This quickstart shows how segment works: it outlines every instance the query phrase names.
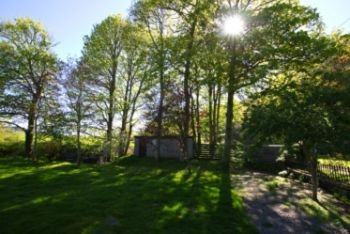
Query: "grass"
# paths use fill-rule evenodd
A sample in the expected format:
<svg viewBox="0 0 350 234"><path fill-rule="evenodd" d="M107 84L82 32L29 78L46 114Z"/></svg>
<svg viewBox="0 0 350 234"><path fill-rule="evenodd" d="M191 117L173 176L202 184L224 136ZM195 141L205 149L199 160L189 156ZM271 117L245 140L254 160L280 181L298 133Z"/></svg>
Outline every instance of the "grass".
<svg viewBox="0 0 350 234"><path fill-rule="evenodd" d="M276 177L268 180L264 180L263 185L267 190L274 193L276 190L281 189L288 184L285 179L285 178L280 177Z"/></svg>
<svg viewBox="0 0 350 234"><path fill-rule="evenodd" d="M152 160L129 157L122 159L115 163L101 167L84 165L80 169L69 163L54 163L50 164L40 163L36 165L24 160L5 158L0 158L0 233L6 233L252 233L256 232L245 213L242 200L235 189L231 188L229 175L221 172L219 162L200 161L187 164L176 161L164 161L156 162Z"/></svg>
<svg viewBox="0 0 350 234"><path fill-rule="evenodd" d="M313 217L319 220L319 221L332 223L339 226L342 226L350 228L350 215L339 211L339 208L334 204L326 200L323 200L323 201L319 203L307 198L308 199L304 199L300 200L299 205L304 212L311 217Z"/></svg>

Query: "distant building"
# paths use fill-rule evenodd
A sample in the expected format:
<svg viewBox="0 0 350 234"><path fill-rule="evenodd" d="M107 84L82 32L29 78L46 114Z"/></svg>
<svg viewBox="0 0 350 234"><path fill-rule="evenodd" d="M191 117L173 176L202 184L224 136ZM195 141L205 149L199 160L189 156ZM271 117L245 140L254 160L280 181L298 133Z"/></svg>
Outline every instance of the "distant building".
<svg viewBox="0 0 350 234"><path fill-rule="evenodd" d="M181 144L181 138L178 136L162 136L160 140L160 158L169 159L180 159L182 153ZM135 136L135 140L134 155L140 157L144 157L155 158L157 154L157 136ZM194 149L194 142L193 137L187 137L187 154L188 158L193 158L195 154Z"/></svg>

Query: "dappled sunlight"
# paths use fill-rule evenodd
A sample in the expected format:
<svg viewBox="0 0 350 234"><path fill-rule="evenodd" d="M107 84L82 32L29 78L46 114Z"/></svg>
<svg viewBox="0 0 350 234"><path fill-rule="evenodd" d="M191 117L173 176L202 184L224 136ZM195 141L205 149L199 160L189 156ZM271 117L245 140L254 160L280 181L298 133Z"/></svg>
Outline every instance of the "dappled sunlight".
<svg viewBox="0 0 350 234"><path fill-rule="evenodd" d="M308 215L317 219L320 221L329 221L342 224L346 226L350 227L350 215L346 213L340 212L338 207L335 206L328 202L326 197L322 199L322 195L320 201L321 202L316 202L309 198L301 199L299 203L301 207Z"/></svg>
<svg viewBox="0 0 350 234"><path fill-rule="evenodd" d="M41 196L43 197L39 197L32 200L31 203L36 204L48 201L52 198L48 196Z"/></svg>
<svg viewBox="0 0 350 234"><path fill-rule="evenodd" d="M349 225L349 215L344 212L340 212L339 207L332 206L328 199L332 200L330 195L323 192L319 192L320 203L315 202L310 199L310 185L284 178L256 172L244 172L240 178L233 177L236 184L241 183L240 190L242 191L244 200L249 215L260 232L268 233L272 230L280 230L281 232L292 233L318 232L333 233L336 231L348 229Z"/></svg>
<svg viewBox="0 0 350 234"><path fill-rule="evenodd" d="M41 169L46 170L53 169L66 166L72 166L72 164L67 162L59 162L61 163L57 163L46 165L41 167Z"/></svg>
<svg viewBox="0 0 350 234"><path fill-rule="evenodd" d="M172 217L173 216L175 216L170 219L177 218L182 219L188 212L188 208L184 206L181 202L178 202L172 205L165 205L161 212L165 213L165 217L168 217L170 213Z"/></svg>
<svg viewBox="0 0 350 234"><path fill-rule="evenodd" d="M2 178L0 188L6 192L0 193L0 225L6 226L5 233L9 232L10 228L16 232L21 232L21 225L17 225L20 221L33 222L37 220L43 220L33 228L32 233L44 232L79 233L83 232L88 233L99 231L115 232L122 229L124 233L152 233L164 230L172 230L179 233L198 233L198 230L207 230L211 232L229 233L233 230L252 230L249 222L244 214L242 201L226 180L222 184L222 174L219 163L205 162L199 162L189 170L186 164L178 161L161 161L147 160L132 158L126 158L110 165L100 166L84 166L78 169L73 165L65 163L52 164L30 169L24 164L23 169L29 173L18 176ZM5 174L11 172L11 166L6 169L0 169ZM78 216L83 218L71 223ZM46 220L55 215L55 220ZM119 224L111 227L110 222ZM35 217L28 215L36 213ZM52 226L57 227L53 231Z"/></svg>

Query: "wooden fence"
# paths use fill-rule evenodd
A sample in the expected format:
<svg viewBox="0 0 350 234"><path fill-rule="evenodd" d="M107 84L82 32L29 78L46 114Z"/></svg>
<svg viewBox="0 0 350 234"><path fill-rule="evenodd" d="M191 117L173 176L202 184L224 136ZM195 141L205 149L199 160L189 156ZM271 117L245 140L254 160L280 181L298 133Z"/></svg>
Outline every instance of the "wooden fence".
<svg viewBox="0 0 350 234"><path fill-rule="evenodd" d="M216 160L220 159L220 154L222 149L220 148L223 148L219 145L216 146L214 152L211 151L214 151L210 149L210 145L208 144L201 144L200 153L197 148L197 151L198 155L197 155L199 159L216 159Z"/></svg>
<svg viewBox="0 0 350 234"><path fill-rule="evenodd" d="M318 164L318 168L319 176L323 179L329 180L341 183L350 185L350 167L346 166L337 165L327 164Z"/></svg>

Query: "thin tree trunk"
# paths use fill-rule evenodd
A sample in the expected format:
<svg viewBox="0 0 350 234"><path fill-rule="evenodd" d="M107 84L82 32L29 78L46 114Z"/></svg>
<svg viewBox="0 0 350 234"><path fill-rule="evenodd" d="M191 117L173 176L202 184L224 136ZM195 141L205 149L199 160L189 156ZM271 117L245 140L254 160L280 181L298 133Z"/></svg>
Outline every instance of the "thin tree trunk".
<svg viewBox="0 0 350 234"><path fill-rule="evenodd" d="M221 101L222 94L221 91L221 83L218 84L217 99L217 103L216 120L215 127L216 125L215 134L214 141L216 145L218 142L218 137L219 131L220 117Z"/></svg>
<svg viewBox="0 0 350 234"><path fill-rule="evenodd" d="M214 114L213 113L213 85L214 84L210 83L208 88L209 104L208 102L209 108L209 148L210 156L213 157L213 140L214 136L213 121L214 121L213 118Z"/></svg>
<svg viewBox="0 0 350 234"><path fill-rule="evenodd" d="M118 149L118 157L120 157L124 155L125 149L126 144L125 144L127 140L126 137L127 133L126 135L127 119L126 120L127 116L126 110L123 111L122 122L121 128L120 130L119 137L118 142L119 140Z"/></svg>
<svg viewBox="0 0 350 234"><path fill-rule="evenodd" d="M189 85L190 69L191 63L190 56L189 54L185 65L184 85L185 106L184 114L183 133L182 139L183 147L183 151L182 156L180 159L181 161L186 160L187 160L188 154L187 156L188 151L187 146L187 140L189 132L190 112L190 102Z"/></svg>
<svg viewBox="0 0 350 234"><path fill-rule="evenodd" d="M184 124L183 149L184 147L183 154L183 158L180 159L183 160L187 160L188 154L187 156L188 151L187 140L189 132L190 114L190 97L189 84L192 59L192 53L194 41L194 36L196 28L197 22L197 21L196 17L191 26L190 33L190 40L188 44L187 51L186 61L185 63L184 82L184 86L185 106L185 110L184 112L185 116L184 120Z"/></svg>
<svg viewBox="0 0 350 234"><path fill-rule="evenodd" d="M106 159L107 161L111 161L112 153L112 132L113 126L112 128L113 122L113 114L111 113L108 114L107 130L107 134L106 145L107 149L106 154ZM110 107L110 112L112 111Z"/></svg>
<svg viewBox="0 0 350 234"><path fill-rule="evenodd" d="M35 127L35 123L37 107L37 102L38 98L36 97L34 97L34 98L30 105L28 116L27 128L26 132L25 141L25 153L26 157L30 159L35 160L33 152L34 145L33 144Z"/></svg>
<svg viewBox="0 0 350 234"><path fill-rule="evenodd" d="M130 143L131 139L131 137L133 129L133 117L136 110L136 102L138 95L137 93L137 96L136 96L134 101L133 104L131 112L129 119L129 126L127 136L126 142L124 150L124 154L122 155L126 155L129 148ZM142 88L140 88L139 93L141 89Z"/></svg>
<svg viewBox="0 0 350 234"><path fill-rule="evenodd" d="M232 144L233 136L233 104L235 85L235 65L236 61L235 54L236 41L233 41L231 45L231 54L229 70L229 81L228 85L227 106L226 121L225 138L224 153L222 161L223 161L223 166L224 170L229 170L229 165L230 161Z"/></svg>
<svg viewBox="0 0 350 234"><path fill-rule="evenodd" d="M77 142L77 166L80 167L81 161L81 145L80 141L81 127L80 120L78 120L77 129L77 140L76 138Z"/></svg>
<svg viewBox="0 0 350 234"><path fill-rule="evenodd" d="M125 154L125 147L127 139L124 138L126 138L127 118L128 120L129 108L130 100L132 89L132 71L131 62L132 61L128 60L128 61L127 82L123 100L122 120L120 133L119 135L118 154L119 158Z"/></svg>
<svg viewBox="0 0 350 234"><path fill-rule="evenodd" d="M38 135L38 128L37 124L38 120L38 115L35 119L34 134L34 139L33 154L34 158L38 159L36 158L38 158L37 151Z"/></svg>
<svg viewBox="0 0 350 234"><path fill-rule="evenodd" d="M112 158L112 141L114 114L114 108L115 104L114 102L114 98L116 87L116 80L117 64L115 63L114 62L111 75L111 79L109 85L109 96L108 101L109 107L108 112L107 127L106 138L107 142L106 148L107 146L106 156L106 160L111 162Z"/></svg>
<svg viewBox="0 0 350 234"><path fill-rule="evenodd" d="M130 145L131 137L133 130L133 119L136 109L136 107L137 101L143 89L144 82L145 82L147 77L148 76L144 75L139 84L138 89L135 95L132 99L131 105L131 112L129 118L129 126L128 133L125 145L124 151L124 155L126 155ZM131 101L131 96L130 99Z"/></svg>
<svg viewBox="0 0 350 234"><path fill-rule="evenodd" d="M157 147L156 160L158 160L160 159L161 151L161 146L160 146L162 131L162 126L163 110L164 92L164 58L162 55L162 60L161 62L162 64L160 72L160 98L158 110L157 123Z"/></svg>
<svg viewBox="0 0 350 234"><path fill-rule="evenodd" d="M213 111L212 124L212 128L213 134L211 146L212 148L212 156L215 156L216 152L216 145L217 139L216 141L217 135L217 124L216 126L217 120L216 121L217 115L217 85L215 85L213 91Z"/></svg>
<svg viewBox="0 0 350 234"><path fill-rule="evenodd" d="M312 191L312 198L314 201L318 201L317 191L318 187L318 183L317 166L317 157L312 151L312 146L306 142L303 142L303 152L306 157L308 161L309 171L311 175Z"/></svg>
<svg viewBox="0 0 350 234"><path fill-rule="evenodd" d="M196 114L197 130L197 156L199 157L201 153L201 129L200 114L199 101L199 97L200 87L198 86L196 91Z"/></svg>
<svg viewBox="0 0 350 234"><path fill-rule="evenodd" d="M192 132L192 136L195 142L197 134L195 124L196 120L195 122L195 106L194 99L192 93L191 91L191 122ZM197 151L197 147L195 143L195 151Z"/></svg>
<svg viewBox="0 0 350 234"><path fill-rule="evenodd" d="M160 93L160 97L158 109L157 120L157 151L155 157L157 161L160 159L161 153L161 144L160 146L162 131L162 123L163 113L164 91L164 77L166 57L165 50L164 45L165 47L164 37L163 39L164 31L164 21L163 23L164 17L162 9L161 11L161 15L158 19L160 25L159 28L159 38L160 44L159 48L154 40L153 41L154 44L157 48L157 50L160 56L160 64L159 71ZM151 36L153 39L152 35Z"/></svg>

